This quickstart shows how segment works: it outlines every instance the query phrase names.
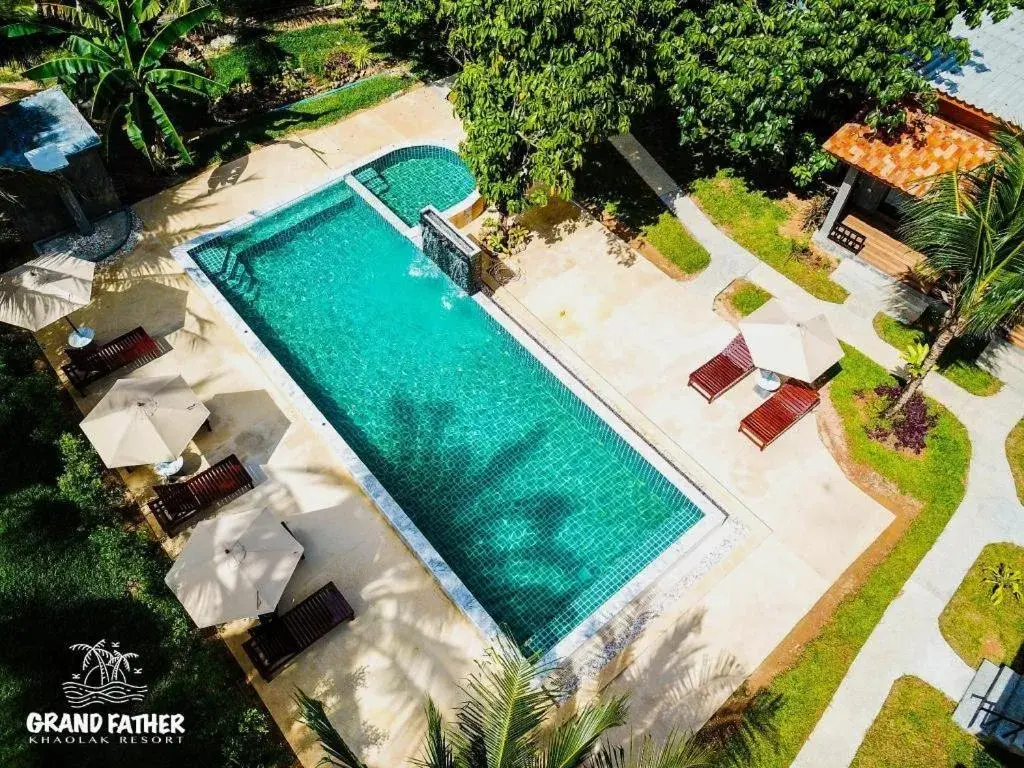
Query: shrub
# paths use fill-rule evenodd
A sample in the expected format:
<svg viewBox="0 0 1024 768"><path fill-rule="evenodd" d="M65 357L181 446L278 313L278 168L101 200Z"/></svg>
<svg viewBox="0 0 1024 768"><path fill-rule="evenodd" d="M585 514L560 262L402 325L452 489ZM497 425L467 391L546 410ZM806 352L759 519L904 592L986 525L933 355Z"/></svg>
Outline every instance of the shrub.
<svg viewBox="0 0 1024 768"><path fill-rule="evenodd" d="M513 254L525 247L529 239L530 234L528 229L522 225L509 223L503 226L497 217L488 217L483 221L480 233L484 243L492 252L507 255Z"/></svg>
<svg viewBox="0 0 1024 768"><path fill-rule="evenodd" d="M352 55L348 52L344 50L338 50L331 54L325 61L323 65L324 76L331 80L341 80L348 76L355 70L355 66Z"/></svg>
<svg viewBox="0 0 1024 768"><path fill-rule="evenodd" d="M1011 594L1016 601L1021 601L1024 596L1022 592L1022 573L1003 561L997 565L988 565L983 568L983 583L990 588L989 598L994 605L998 605L1002 603L1007 593Z"/></svg>
<svg viewBox="0 0 1024 768"><path fill-rule="evenodd" d="M901 412L890 419L884 418L881 413L887 405L899 397L901 389L898 385L884 384L878 386L873 390L882 406L866 428L872 438L883 442L891 439L897 448L908 449L919 455L924 449L929 432L937 424L938 416L930 412L923 395L919 392L914 393Z"/></svg>
<svg viewBox="0 0 1024 768"><path fill-rule="evenodd" d="M87 522L93 524L109 519L111 510L120 506L123 501L123 494L114 486L105 482L102 473L103 469L99 459L93 448L83 439L68 433L60 435L58 446L64 470L57 478L57 486L64 500L79 507L82 511Z"/></svg>

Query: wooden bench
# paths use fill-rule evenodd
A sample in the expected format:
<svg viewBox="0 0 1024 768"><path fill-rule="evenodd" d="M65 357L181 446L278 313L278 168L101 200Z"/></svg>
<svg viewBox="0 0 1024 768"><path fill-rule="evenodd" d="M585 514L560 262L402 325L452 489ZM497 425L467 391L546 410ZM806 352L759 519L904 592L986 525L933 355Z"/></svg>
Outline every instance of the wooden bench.
<svg viewBox="0 0 1024 768"><path fill-rule="evenodd" d="M809 386L792 381L786 381L776 393L741 420L739 429L759 447L762 451L821 401L818 392Z"/></svg>
<svg viewBox="0 0 1024 768"><path fill-rule="evenodd" d="M327 584L285 613L253 627L250 631L250 638L244 642L242 647L263 679L269 682L291 661L338 625L354 618L354 611L332 581Z"/></svg>
<svg viewBox="0 0 1024 768"><path fill-rule="evenodd" d="M724 350L692 372L688 380L688 386L693 388L710 403L723 394L754 370L754 365L748 348L741 333L729 343Z"/></svg>
<svg viewBox="0 0 1024 768"><path fill-rule="evenodd" d="M140 362L148 362L160 356L161 352L156 343L141 326L102 345L93 345L83 350L67 349L70 362L62 367L62 371L78 392L82 395L88 385L131 363Z"/></svg>
<svg viewBox="0 0 1024 768"><path fill-rule="evenodd" d="M148 506L168 535L172 535L201 511L216 504L232 499L253 488L255 482L236 456L231 455L206 470L183 482L157 486L153 488L157 496Z"/></svg>

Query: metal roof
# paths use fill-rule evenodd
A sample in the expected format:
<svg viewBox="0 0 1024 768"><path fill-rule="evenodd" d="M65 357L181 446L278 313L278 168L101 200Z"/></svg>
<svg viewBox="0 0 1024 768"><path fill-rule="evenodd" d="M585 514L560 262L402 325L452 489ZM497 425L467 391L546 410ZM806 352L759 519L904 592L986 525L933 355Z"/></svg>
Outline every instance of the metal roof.
<svg viewBox="0 0 1024 768"><path fill-rule="evenodd" d="M25 154L44 147L54 148L66 156L70 156L100 144L99 136L58 86L37 93L10 104L0 107L0 164L12 167L30 167L29 161Z"/></svg>
<svg viewBox="0 0 1024 768"><path fill-rule="evenodd" d="M953 37L964 37L969 40L972 52L970 60L961 66L952 56L940 56L925 64L921 72L936 88L961 101L1024 128L1024 10L1014 10L1006 20L995 23L986 18L977 29L968 29L961 16L955 20L952 30Z"/></svg>

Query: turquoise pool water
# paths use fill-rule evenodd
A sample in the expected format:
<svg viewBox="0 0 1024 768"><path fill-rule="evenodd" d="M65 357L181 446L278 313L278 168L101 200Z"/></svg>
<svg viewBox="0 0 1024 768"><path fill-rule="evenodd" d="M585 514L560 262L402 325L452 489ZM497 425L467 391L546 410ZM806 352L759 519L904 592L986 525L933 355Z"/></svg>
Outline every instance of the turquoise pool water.
<svg viewBox="0 0 1024 768"><path fill-rule="evenodd" d="M353 175L376 196L382 200L408 227L418 224L420 211L431 203L442 212L465 199L476 187L472 176L456 152L443 147L424 145L397 149L356 170Z"/></svg>
<svg viewBox="0 0 1024 768"><path fill-rule="evenodd" d="M702 512L551 374L472 299L459 290L423 254L345 184L339 183L190 252L244 319L351 446L498 624L507 628L524 649L546 651L702 518ZM441 202L420 190L416 197L443 207Z"/></svg>

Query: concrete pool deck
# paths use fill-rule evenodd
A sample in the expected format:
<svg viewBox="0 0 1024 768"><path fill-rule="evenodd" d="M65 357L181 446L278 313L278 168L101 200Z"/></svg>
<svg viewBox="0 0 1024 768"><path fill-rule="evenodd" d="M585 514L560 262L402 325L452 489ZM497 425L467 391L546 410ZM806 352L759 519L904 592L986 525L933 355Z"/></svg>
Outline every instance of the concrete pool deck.
<svg viewBox="0 0 1024 768"><path fill-rule="evenodd" d="M711 310L718 287L710 281L672 279L651 263L614 241L600 224L570 206L537 226L538 236L508 263L512 273L490 280L495 300L679 467L723 503L732 521L748 531L729 557L696 587L680 592L667 586L658 598L659 614L632 649L633 661L612 688L632 692L635 727L663 735L673 727L699 725L766 656L893 519L893 515L849 481L822 442L813 416L802 420L763 453L738 431L739 420L760 402L751 376L710 405L686 385L688 373L722 349L738 331ZM717 671L695 691L686 691L685 673L710 669Z"/></svg>
<svg viewBox="0 0 1024 768"><path fill-rule="evenodd" d="M265 209L317 186L346 164L387 145L408 141L458 141L462 131L440 89L423 87L320 130L287 138L136 205L147 230L135 252L99 269L93 304L72 316L76 323L92 325L102 341L142 324L169 352L128 376L180 372L210 408L213 432L198 434L191 469L235 453L259 474L257 488L223 510L267 505L287 520L307 552L280 604L285 608L332 579L355 607L356 619L319 642L269 685L256 678L240 648L247 622L227 626L222 634L305 765L320 759L308 731L294 722L293 687L322 698L337 728L372 766L393 768L417 753L422 727L422 702L428 693L444 708L459 702L457 682L472 669L486 642L396 534L225 321L169 255L171 248L255 209ZM735 331L711 311L711 301L692 285L672 280L585 218L559 238L538 237L517 261L520 276L495 292L494 300L722 506L731 518L701 557L704 568L660 579L638 608L630 608L591 644L628 647L606 670L577 663L588 691L608 684L632 688L635 728L656 733L698 724L763 660L846 567L889 523L893 516L849 483L817 436L813 419L806 419L763 454L735 431L739 418L758 401L746 382L710 407L684 386L690 369L722 348ZM59 364L67 325L55 324L39 335L52 361ZM93 387L78 404L87 412L111 384L113 377ZM143 494L154 477L142 470L126 476L132 490ZM182 534L166 546L173 556L185 538ZM687 681L703 669L711 670L697 686Z"/></svg>

